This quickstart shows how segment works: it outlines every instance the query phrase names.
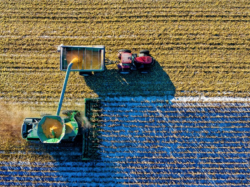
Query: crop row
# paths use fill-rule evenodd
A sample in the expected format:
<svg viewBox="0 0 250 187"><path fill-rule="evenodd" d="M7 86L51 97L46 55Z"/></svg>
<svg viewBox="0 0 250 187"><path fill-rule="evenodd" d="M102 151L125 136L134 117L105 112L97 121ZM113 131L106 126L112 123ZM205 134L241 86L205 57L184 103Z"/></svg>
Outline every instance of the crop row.
<svg viewBox="0 0 250 187"><path fill-rule="evenodd" d="M58 171L65 171L66 168L70 169L71 171L74 170L69 168L75 168L80 169L84 168L89 169L99 169L106 170L118 167L120 166L111 162L104 162L100 160L97 160L93 162L83 162L79 161L69 162L71 161L65 162L52 162L44 161L40 162L36 161L35 162L25 161L0 161L0 167L6 168L2 170L5 171L9 169L9 170L13 170L13 168L20 168L24 168L25 171L28 167L27 171L31 171L33 167L35 171L39 170L37 171L48 170L55 170L58 168L57 172ZM144 157L146 162L142 163L141 162L142 166L145 166L149 164L155 164L157 167L162 168L168 164L169 164L175 169L181 168L185 169L185 164L195 165L197 163L193 160L174 160L176 159L172 157L170 158L165 158L165 162L161 162L158 160L150 160L150 157ZM118 163L122 164L131 163L136 164L139 160L136 158L128 157L129 161L122 160ZM220 163L217 166L217 163L212 162L212 158L209 162L211 161L210 165L205 165L206 167L211 166L211 168L217 169L219 170L224 169L219 166L220 165L224 163ZM241 161L240 158L234 160L238 163L242 162ZM233 162L233 159L227 158L229 162ZM206 162L201 161L200 164L206 164ZM225 164L231 166L233 164L227 163ZM222 159L218 157L217 159ZM43 169L46 168L48 169ZM231 170L233 169L228 169Z"/></svg>
<svg viewBox="0 0 250 187"><path fill-rule="evenodd" d="M217 63L209 61L207 62L194 62L191 64L187 64L184 62L180 62L176 61L172 62L168 59L165 63L161 65L161 66L169 72L177 71L178 69L182 70L186 68L189 71L196 71L202 68L202 71L205 72L211 71L211 73L215 72L219 72L223 73L228 72L234 73L235 72L248 72L250 67L249 62L242 62L242 64L235 64L235 62L225 62ZM24 71L28 69L43 73L54 71L59 69L59 65L57 57L55 60L50 63L44 63L44 60L36 59L26 59L25 62L21 62L16 59L5 59L0 66L1 69L2 67L2 72L14 70L12 69L19 69L19 72ZM34 63L38 61L41 63ZM32 64L33 63L32 67L30 64ZM25 59L24 57L23 60Z"/></svg>
<svg viewBox="0 0 250 187"><path fill-rule="evenodd" d="M25 1L21 3L17 6L15 3L6 1L1 2L0 6L5 8L4 13L10 9L15 9L16 11L21 10L26 10L33 7L35 11L46 9L46 10L57 9L60 11L73 9L76 11L85 9L85 11L98 10L114 9L118 12L117 7L121 10L137 11L143 11L143 9L153 9L157 8L160 10L168 9L172 10L173 9L177 11L179 10L177 9L184 10L189 13L191 7L196 10L199 11L203 10L202 7L206 7L205 12L212 12L213 9L216 13L218 10L227 10L229 12L237 8L239 9L246 10L250 6L248 1L245 0L241 1L234 1L229 4L227 0L220 1L219 3L216 3L212 0L204 2L200 0L196 1L181 1L181 3L172 0L167 2L161 0L156 3L152 3L152 0L145 0L143 4L137 0L132 3L128 2L121 1L103 1L97 0L94 2L90 1L86 1L86 3L77 2L77 1L69 3L67 2L43 2L39 1L39 2L35 1L33 2L29 1ZM46 5L50 5L47 8ZM18 9L14 8L18 7Z"/></svg>
<svg viewBox="0 0 250 187"><path fill-rule="evenodd" d="M215 55L211 56L210 54L205 54L201 57L197 56L193 56L188 52L185 54L180 54L180 56L173 55L176 51L162 51L156 54L161 55L165 55L168 57L163 61L159 61L158 56L154 56L157 61L164 67L174 68L176 69L184 67L191 68L216 68L219 70L223 68L245 68L249 67L249 60L247 57L246 51L241 51L239 55L243 56L240 58L233 54L228 54L226 53L222 56ZM24 56L16 54L16 56L0 56L0 59L2 62L1 66L3 67L9 65L10 67L14 65L19 66L29 66L30 68L39 67L43 66L45 70L47 68L55 67L59 70L59 54L53 55L55 56L49 55L45 56L28 55ZM194 50L192 51L195 55L199 52ZM107 58L106 64L109 65ZM188 64L187 61L192 61ZM184 59L179 57L186 57ZM200 50L199 53L203 53ZM113 60L118 60L117 58Z"/></svg>
<svg viewBox="0 0 250 187"><path fill-rule="evenodd" d="M247 61L242 61L241 64L236 64L236 62L232 61L226 62L228 61L224 61L216 63L212 61L209 59L205 61L201 62L195 61L191 63L193 64L187 64L186 62L176 61L175 59L171 59L171 57L167 57L169 58L163 63L161 65L166 71L171 73L171 72L179 70L183 71L185 68L189 71L196 71L201 69L202 67L202 71L205 72L211 71L211 73L215 72L219 72L223 73L228 72L235 72L239 71L244 72L248 72L249 66L249 62ZM50 59L50 62L46 62L46 59L40 60L42 59L30 58L32 59L24 58L20 57L19 60L17 58L13 59L3 59L3 61L0 67L2 68L2 72L7 71L8 71L8 69L4 69L9 67L9 71L12 70L19 69L19 71L26 71L27 68L35 70L44 73L48 71L54 71L59 69L59 60L58 58ZM21 69L24 68L26 69Z"/></svg>
<svg viewBox="0 0 250 187"><path fill-rule="evenodd" d="M63 24L42 24L41 22L39 27L33 28L26 23L23 23L25 26L14 23L13 24L7 23L2 26L11 30L7 31L1 30L1 43L7 41L20 43L26 40L30 42L33 41L37 43L41 39L40 43L46 43L46 40L53 39L57 41L68 41L74 42L76 38L81 41L88 42L91 40L98 40L104 42L112 41L114 42L126 39L132 43L137 42L141 40L141 42L154 40L159 43L162 38L162 43L175 42L195 41L200 43L205 42L210 42L230 44L230 43L241 44L249 42L248 26L243 24L227 25L222 26L222 23L216 26L212 24L205 27L200 24L178 24L174 23L166 29L164 24L157 23L153 23L153 28L149 30L145 29L148 23L140 24L134 25L135 29L134 31L128 30L124 31L124 25L121 24L116 26L108 25L103 26L103 32L90 30L93 29L101 29L102 24L90 25L88 29L81 24L82 30L70 30ZM49 29L41 30L44 27L50 27ZM57 27L61 27L62 30L56 30ZM110 29L114 29L113 33ZM72 32L76 33L72 36ZM240 31L236 30L240 28ZM25 45L25 42L21 43ZM16 28L18 26L21 28Z"/></svg>
<svg viewBox="0 0 250 187"><path fill-rule="evenodd" d="M26 103L25 106L34 108L36 111L41 109L33 107L37 106L35 107L40 107L41 105L48 106L57 106L57 104L59 100L59 94L58 97L51 97L55 94L51 93L45 93L40 97L34 95L39 95L39 94L35 92L31 92L27 93L31 97L25 96L24 92L16 93L2 92L0 95L2 101L10 102L14 102L18 104ZM119 96L127 96L132 93L130 92L124 92L121 94L120 92L112 93L112 94L108 92L106 93L100 94L98 95L92 92L86 93L85 92L83 97L83 93L75 93L74 96L66 92L65 97L64 103L63 105L71 106L71 108L76 108L80 104L83 102L83 98L89 98L101 96L101 97L105 97L110 96L110 97ZM142 91L138 94L134 94L132 95L139 96L148 96L149 92L143 91ZM169 93L163 92L152 92L159 96L164 96ZM230 96L247 96L247 94L242 93L240 94L227 94ZM220 94L211 92L206 94L207 96L212 95L216 95L220 96ZM197 93L189 93L189 95L197 96ZM145 107L141 107L142 109L146 109ZM218 108L216 105L214 108ZM177 94L180 95L182 94Z"/></svg>
<svg viewBox="0 0 250 187"><path fill-rule="evenodd" d="M89 177L87 173L83 174L79 174L79 172L73 179L73 175L71 180L68 178L63 178L66 176L62 176L62 173L58 173L58 175L52 175L53 177L25 177L27 174L31 176L33 175L26 172L22 175L20 171L20 176L12 177L0 177L0 180L11 181L21 181L19 180L28 181L32 181L47 182L74 182L72 181L79 182L95 182L94 178L95 174L90 172ZM159 181L163 181L169 178L172 178L172 180L180 180L178 174L172 174L162 173L164 174L159 174L159 177L157 177ZM194 175L190 174L182 174L185 179L186 177L186 180L192 180L194 177L206 179L205 174L198 174ZM225 174L226 175L221 174L219 175L211 173L206 173L210 175L211 179L220 180L218 179L224 180L230 178ZM131 173L130 176L133 177L137 176L139 181L144 178L144 181L146 176L152 174L150 173L141 173L141 175L138 171L138 173ZM238 174L234 176L234 180L238 180L247 181L248 177L243 175ZM112 182L113 180L110 175L113 173L106 173L106 178L106 183L109 180L112 180L108 182ZM5 175L16 174L13 172L0 172ZM99 180L104 180L105 173L104 172L103 176L99 176ZM39 176L38 174L42 175L41 174L41 173L37 173L37 176ZM97 177L96 179L96 183L98 181ZM124 177L125 180L128 177ZM150 180L154 181L153 179ZM151 179L146 179L149 180Z"/></svg>
<svg viewBox="0 0 250 187"><path fill-rule="evenodd" d="M244 45L236 45L238 44L220 46L220 45L201 44L199 45L194 44L192 45L185 44L180 44L174 45L176 44L167 45L164 43L160 43L159 46L152 45L152 41L148 41L143 47L149 49L150 50L155 48L156 47L160 50L171 50L175 49L184 50L192 49L199 50L223 50L225 49L230 51L245 50L249 50L249 48ZM0 50L3 51L9 51L7 52L12 53L18 49L20 52L33 51L31 50L40 51L44 53L47 53L51 51L55 52L55 44L54 46L32 45L28 46L24 45L20 48L20 46L14 45L11 45L7 46L1 46ZM140 41L137 46L129 45L132 43L125 43L125 45L122 41L121 43L116 42L116 43L111 42L111 44L107 44L107 45L112 46L116 45L117 46L121 46L119 47L113 48L115 54L117 54L118 49L120 49L122 45L123 46L127 48L132 48L138 50L142 48L140 45ZM103 42L101 41L96 41L92 40L88 42L80 42L82 43L86 43L86 45L103 44ZM71 42L64 42L62 43L67 43L70 45L78 45ZM61 42L59 41L58 40L57 44Z"/></svg>
<svg viewBox="0 0 250 187"><path fill-rule="evenodd" d="M21 161L21 162L6 162L0 161L6 164L1 164L0 171L13 171L17 172L21 170L21 171L26 172L37 172L35 171L44 172L67 172L69 173L75 170L85 172L108 172L112 173L115 168L119 168L119 165L108 162L99 161L93 162L89 162L86 164L83 162L25 162ZM120 165L125 167L126 164L130 164L134 166L135 169L140 167L143 168L148 168L151 164L153 168L161 170L170 173L169 167L174 170L182 169L184 172L188 172L189 169L194 168L198 166L196 162L192 161L182 160L177 160L173 158L165 158L164 162L159 162L159 160L150 160L145 157L145 162L138 163L139 159L137 158L130 158L126 160L120 160L119 163ZM200 162L208 172L215 170L219 173L223 173L223 163L215 163L211 158L208 163L202 161ZM239 172L239 169L231 167L238 163L241 166L238 168L246 169L245 171L248 175L250 170L247 170L247 163L244 165L241 164L242 160L236 158L234 163L232 158L230 164L230 160L224 163L224 165L229 166L228 171L235 173Z"/></svg>
<svg viewBox="0 0 250 187"><path fill-rule="evenodd" d="M8 46L19 45L24 46L22 47L32 46L36 47L40 45L45 45L48 47L56 45L55 42L73 42L75 38L80 42L90 43L91 42L104 42L107 46L114 45L120 45L123 41L124 45L130 44L135 46L138 45L149 45L153 41L154 41L153 45L158 46L165 44L170 46L173 45L178 45L180 46L184 44L190 46L190 49L194 45L205 45L210 46L214 45L219 46L240 46L249 44L249 35L243 32L234 34L241 34L242 36L237 36L226 37L222 35L229 35L231 32L226 33L214 34L210 31L199 33L204 36L197 35L191 31L179 32L178 31L173 34L168 32L168 33L161 32L157 34L153 33L152 34L141 31L141 33L147 34L149 36L146 38L141 34L134 31L132 35L126 34L118 33L117 32L118 36L114 35L109 36L108 33L104 34L97 35L99 33L94 33L96 35L85 36L77 36L77 35L73 37L64 33L64 36L62 37L56 33L52 34L46 33L39 37L30 35L26 36L19 35L13 36L8 34L2 38L1 44L8 42ZM213 36L217 34L219 36ZM112 41L113 38L116 41ZM236 31L231 31L232 32Z"/></svg>
<svg viewBox="0 0 250 187"><path fill-rule="evenodd" d="M62 22L67 21L71 19L76 20L72 22L78 22L80 23L89 22L89 19L91 19L95 22L117 22L121 22L121 20L127 20L128 18L132 21L144 21L146 17L149 21L153 19L160 20L163 18L168 21L171 21L175 19L181 19L181 21L195 21L195 20L199 21L202 19L206 21L211 21L214 19L217 21L222 21L229 20L233 21L237 20L241 21L248 20L250 16L241 14L241 15L233 13L229 14L223 13L217 13L219 12L213 14L205 12L195 12L195 15L191 13L173 12L167 12L167 11L160 13L150 13L150 9L148 13L141 12L133 13L132 11L128 11L124 13L120 12L115 13L107 15L104 10L101 14L97 9L97 11L87 12L85 10L84 14L81 12L74 12L74 14L69 15L68 12L57 11L49 12L48 10L46 11L27 12L19 11L23 13L20 15L18 11L8 12L4 14L3 18L12 20L13 18L20 19L25 19L25 21L40 19L42 20L48 18L53 19L53 21ZM250 12L246 12L247 15Z"/></svg>
<svg viewBox="0 0 250 187"><path fill-rule="evenodd" d="M118 18L123 19L127 17L134 18L139 18L144 17L151 18L174 17L178 17L183 18L181 17L194 18L204 18L208 19L217 17L218 18L226 18L230 19L239 18L248 18L249 9L242 10L241 14L236 14L236 10L232 10L229 14L227 11L229 10L224 9L222 13L215 10L213 13L208 11L200 11L196 9L189 11L173 9L165 9L163 10L159 9L158 12L153 12L152 6L151 9L145 10L140 11L131 9L124 12L117 10L112 12L108 14L105 14L105 10L77 10L73 12L69 16L68 10L64 10L52 9L52 11L48 10L38 10L34 11L20 10L12 10L14 11L9 10L4 12L4 18L11 18L15 17L20 19L21 18L32 19L32 16L34 16L34 19L48 17L56 19L61 18L66 18L70 19L74 18L83 19L87 18L88 15L90 19L97 19L101 18L106 19L111 19ZM24 13L21 15L18 13L20 12ZM98 12L100 14L95 14Z"/></svg>
<svg viewBox="0 0 250 187"><path fill-rule="evenodd" d="M205 61L209 59L211 62L215 62L215 60L222 61L234 62L239 60L240 62L244 61L248 62L250 60L248 58L247 47L245 46L234 44L236 45L221 45L220 41L218 41L218 45L208 45L206 41L202 41L198 44L187 45L185 41L180 42L176 42L176 45L172 44L167 44L171 42L168 39L164 42L160 42L156 45L154 45L155 39L147 41L144 47L152 51L152 55L161 63L165 63L165 60L170 61L184 61L183 56L191 57L184 62L194 63L196 61ZM97 39L100 41L95 41L96 39L83 40L80 43L77 38L75 39L54 39L52 44L47 43L45 40L43 44L35 45L32 44L28 45L23 41L20 45L13 44L11 45L5 45L9 42L7 40L3 42L4 46L1 47L2 51L4 49L9 56L13 55L13 53L18 46L18 52L26 52L23 54L29 54L33 56L39 51L40 54L46 55L50 54L54 56L55 51L57 46L61 43L72 45L83 45L83 42L85 45L96 44L102 44L106 45L107 53L108 56L112 57L112 60L118 60L114 57L117 53L117 52L121 47L121 43L125 43L123 41L117 42L115 38L108 41L101 39ZM122 45L131 49L136 52L142 48L140 41L137 45L134 45L134 41L132 39L130 42ZM167 55L171 58L163 60L161 57L163 55ZM40 61L48 60L49 61L53 60L55 64L54 58L52 59L48 58L44 58L44 59ZM79 43L75 43L76 39ZM59 59L59 53L58 55L57 59ZM249 43L245 43L246 45ZM164 39L161 40L164 41Z"/></svg>
<svg viewBox="0 0 250 187"><path fill-rule="evenodd" d="M178 115L182 116L185 112L181 112L176 108L168 107L164 107L164 104L147 102L139 103L139 99L134 99L138 102L111 102L103 103L103 109L106 115L102 117L104 125L101 132L102 142L101 150L104 161L112 160L118 162L122 168L130 168L129 171L124 170L131 178L138 179L138 172L144 173L145 177L151 178L144 171L153 171L149 174L159 176L153 165L157 162L167 163L165 167L166 173L175 171L171 166L166 159L171 158L176 160L176 167L180 167L179 173L183 173L191 171L195 172L199 170L203 174L211 171L210 168L223 166L221 171L215 170L216 175L220 178L220 172L224 173L227 179L231 177L236 179L235 173L231 173L231 169L238 168L243 177L242 185L247 184L249 175L246 173L247 163L247 156L249 152L247 145L249 141L248 135L243 133L248 131L249 127L237 130L229 130L234 120L227 121L223 120L221 124L210 122L207 118L208 125L205 129L200 126L200 128L189 128L189 125L180 123L181 127L177 128L172 126L173 122L166 119L160 122L157 129L154 122L150 123L150 120L146 120L147 128L137 119L140 109L147 110L158 108L158 114L152 117L152 120L157 120L157 116L164 118L164 115L159 115L163 110L168 115L167 109L179 111ZM213 117L213 113L208 107L201 113L197 113L206 116L205 118ZM215 185L220 185L222 181L218 181L210 174L206 181L212 180ZM223 125L226 123L229 128L221 127L222 131L212 128L212 125L217 126ZM147 167L143 167L140 163L149 161ZM110 117L118 113L125 116L121 118L118 116ZM189 162L198 164L192 168L189 164ZM200 181L200 179L190 177L195 181ZM135 122L131 123L130 118L134 118ZM225 149L222 145L231 146ZM222 116L230 116L230 112ZM201 171L197 168L200 163ZM217 105L223 106L224 104L217 103ZM190 118L187 114L186 119L189 120ZM174 119L180 122L180 118ZM122 164L119 160L125 160ZM225 109L229 109L230 104ZM198 109L202 110L201 105ZM114 122L109 121L111 118ZM130 101L127 97L126 101ZM198 103L192 105L200 105ZM139 115L139 118L144 118ZM185 165L184 161L188 162ZM130 173L136 173L133 175ZM152 165L150 164L152 160Z"/></svg>
<svg viewBox="0 0 250 187"><path fill-rule="evenodd" d="M191 110L196 108L205 111L209 110L218 112L220 110L230 109L236 107L240 109L246 107L247 111L249 111L250 100L246 98L218 97L181 97L168 96L160 97L155 96L139 97L141 96L130 98L132 97L121 97L117 96L119 97L107 98L103 99L102 105L105 106L105 110L112 108L116 111L120 111L129 110L128 108L134 108L140 110L139 108L144 107L154 108L157 107L163 108L167 108L171 111L175 111L177 107L181 111Z"/></svg>
<svg viewBox="0 0 250 187"><path fill-rule="evenodd" d="M186 15L166 14L150 15L146 14L136 15L128 15L102 16L102 15L97 17L97 16L93 14L92 16L87 14L78 16L79 15L73 16L63 15L59 16L55 14L54 15L48 14L44 14L40 16L35 14L33 15L31 14L18 16L12 14L4 16L3 15L3 19L8 19L12 22L17 20L15 19L20 19L24 21L25 22L33 22L36 20L47 21L47 19L52 19L52 22L57 23L57 22L64 23L68 22L71 18L73 20L72 23L91 23L90 19L95 23L115 23L125 21L137 22L139 21L144 22L142 21L152 22L156 20L161 22L168 21L182 21L193 22L197 21L199 22L203 21L212 22L216 21L227 22L248 22L249 20L249 16L243 15L220 15L218 14L214 15L208 14L210 15L199 14L201 15Z"/></svg>

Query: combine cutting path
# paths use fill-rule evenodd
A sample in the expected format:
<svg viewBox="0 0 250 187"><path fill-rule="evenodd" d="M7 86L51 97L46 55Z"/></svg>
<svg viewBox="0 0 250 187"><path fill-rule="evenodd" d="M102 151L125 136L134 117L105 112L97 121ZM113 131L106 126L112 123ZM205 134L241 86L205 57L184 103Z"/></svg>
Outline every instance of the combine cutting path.
<svg viewBox="0 0 250 187"><path fill-rule="evenodd" d="M100 146L101 160L93 162L80 162L80 148L70 146L66 149L47 148L45 152L32 152L40 156L47 154L53 155L54 161L35 162L23 161L0 161L0 185L53 186L174 186L237 186L241 187L250 185L250 171L249 167L250 157L250 128L249 123L250 103L249 99L215 98L182 98L174 99L159 97L139 97L131 98L118 98L106 99L102 101L102 110L100 122L101 127L100 132L101 141ZM19 153L22 158L26 156ZM8 153L2 152L2 156Z"/></svg>

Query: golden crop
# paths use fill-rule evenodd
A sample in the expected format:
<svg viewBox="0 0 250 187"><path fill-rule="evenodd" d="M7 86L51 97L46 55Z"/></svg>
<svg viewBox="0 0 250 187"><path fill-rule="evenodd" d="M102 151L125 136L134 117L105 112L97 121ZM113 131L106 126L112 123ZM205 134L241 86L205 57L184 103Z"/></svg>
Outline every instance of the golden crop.
<svg viewBox="0 0 250 187"><path fill-rule="evenodd" d="M107 59L116 61L117 50L126 48L131 49L133 53L138 53L142 49L149 49L152 55L159 63L149 75L141 75L135 72L128 76L122 76L117 73L117 68L115 64L106 65L107 71L97 76L86 78L81 77L76 73L71 73L65 96L65 103L89 97L102 97L116 95L116 96L163 95L175 92L175 96L194 96L202 94L209 96L240 96L245 97L249 96L250 78L249 31L250 27L249 20L249 0L229 2L225 0L219 2L214 0L204 1L200 0L177 2L173 0L169 1L135 1L131 2L118 0L103 1L99 0L82 2L78 1L31 1L27 0L16 3L4 0L0 2L1 15L0 46L0 97L6 101L19 103L26 102L31 106L38 106L42 104L57 106L65 74L59 70L59 53L56 53L56 47L61 44L70 45L105 45Z"/></svg>

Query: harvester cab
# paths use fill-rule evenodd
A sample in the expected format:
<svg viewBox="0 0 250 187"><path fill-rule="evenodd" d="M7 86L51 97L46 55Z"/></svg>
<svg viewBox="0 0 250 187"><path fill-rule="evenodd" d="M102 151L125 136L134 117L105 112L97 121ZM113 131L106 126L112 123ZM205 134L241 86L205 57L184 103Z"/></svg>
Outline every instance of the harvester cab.
<svg viewBox="0 0 250 187"><path fill-rule="evenodd" d="M96 158L96 145L98 141L98 136L97 132L98 126L98 119L100 108L100 99L84 99L84 105L83 112L75 110L63 111L64 118L60 116L60 113L70 71L78 71L80 75L90 75L93 71L95 72L104 71L105 50L104 46L66 46L60 45L57 50L61 52L60 59L60 69L67 72L66 73L60 98L56 115L46 115L42 117L28 118L23 121L21 132L22 138L28 141L32 141L50 144L57 144L61 142L74 141L77 136L82 136L82 160L90 160Z"/></svg>
<svg viewBox="0 0 250 187"><path fill-rule="evenodd" d="M141 50L138 56L136 55L138 54L132 54L130 50L124 49L118 51L118 58L120 59L120 63L118 65L118 69L119 73L124 74L128 74L132 72L130 71L137 70L141 73L149 73L152 67L155 63L155 62L154 58L150 55L149 50Z"/></svg>

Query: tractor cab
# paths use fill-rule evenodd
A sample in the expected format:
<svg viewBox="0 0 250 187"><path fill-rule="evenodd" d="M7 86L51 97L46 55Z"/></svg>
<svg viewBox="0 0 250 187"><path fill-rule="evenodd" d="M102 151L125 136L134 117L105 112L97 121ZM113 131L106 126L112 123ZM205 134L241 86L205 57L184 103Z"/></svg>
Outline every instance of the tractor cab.
<svg viewBox="0 0 250 187"><path fill-rule="evenodd" d="M133 56L130 50L123 49L118 51L118 59L120 59L120 63L118 65L119 73L124 74L129 74L131 71L131 69L133 65Z"/></svg>
<svg viewBox="0 0 250 187"><path fill-rule="evenodd" d="M155 61L149 53L149 50L141 50L138 57L137 54L132 54L130 50L124 49L118 51L118 57L120 60L120 64L119 62L118 67L119 73L124 74L128 74L133 70L137 70L141 73L149 73L151 69L152 66L154 65Z"/></svg>

